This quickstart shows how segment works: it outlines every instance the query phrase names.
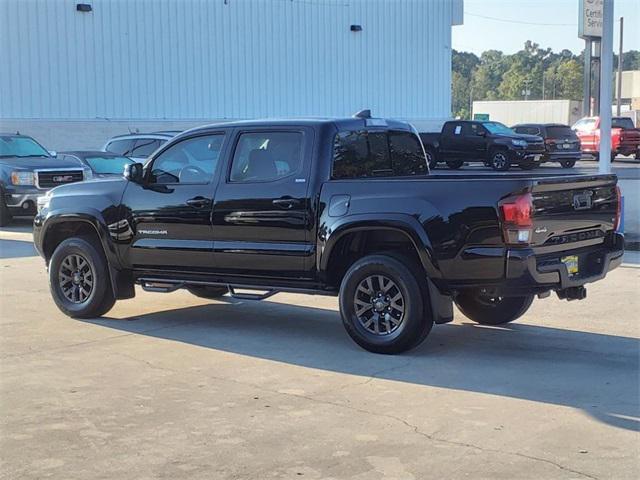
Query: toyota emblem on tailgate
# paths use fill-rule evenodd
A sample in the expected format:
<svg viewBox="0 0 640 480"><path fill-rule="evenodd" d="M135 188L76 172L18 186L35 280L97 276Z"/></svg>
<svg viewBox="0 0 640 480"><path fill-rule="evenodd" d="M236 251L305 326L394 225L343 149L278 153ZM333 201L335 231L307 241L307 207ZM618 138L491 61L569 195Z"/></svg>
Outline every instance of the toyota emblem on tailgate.
<svg viewBox="0 0 640 480"><path fill-rule="evenodd" d="M588 191L578 194L573 195L573 208L576 210L584 210L592 208L592 201L593 191Z"/></svg>
<svg viewBox="0 0 640 480"><path fill-rule="evenodd" d="M71 175L59 175L57 176L53 176L53 181L59 183L65 182L69 182L73 180L73 176Z"/></svg>

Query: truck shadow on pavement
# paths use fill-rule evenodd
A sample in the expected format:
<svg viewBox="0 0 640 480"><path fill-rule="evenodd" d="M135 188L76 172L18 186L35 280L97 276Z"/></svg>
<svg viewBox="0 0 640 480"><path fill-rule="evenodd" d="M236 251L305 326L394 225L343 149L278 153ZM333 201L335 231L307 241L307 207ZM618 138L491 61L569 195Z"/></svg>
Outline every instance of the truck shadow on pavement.
<svg viewBox="0 0 640 480"><path fill-rule="evenodd" d="M640 339L513 323L503 328L484 327L469 323L458 323L435 326L430 336L420 347L403 355L391 356L376 355L361 349L345 334L337 311L267 302L243 302L229 299L229 301L165 311L123 319L95 319L88 322L109 328L298 366L435 387L460 390L567 406L580 409L602 422L621 429L638 430L640 425L639 390ZM456 311L458 319L465 318Z"/></svg>

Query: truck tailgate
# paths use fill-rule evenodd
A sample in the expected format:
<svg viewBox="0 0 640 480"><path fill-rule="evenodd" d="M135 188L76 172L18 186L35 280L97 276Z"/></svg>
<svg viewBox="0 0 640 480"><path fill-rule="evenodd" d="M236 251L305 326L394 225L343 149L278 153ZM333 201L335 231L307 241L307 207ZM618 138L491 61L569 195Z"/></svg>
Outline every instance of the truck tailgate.
<svg viewBox="0 0 640 480"><path fill-rule="evenodd" d="M531 187L532 203L532 246L545 247L539 250L549 252L604 242L606 232L615 228L619 205L616 175L590 175L586 176L554 177L547 179L536 179Z"/></svg>

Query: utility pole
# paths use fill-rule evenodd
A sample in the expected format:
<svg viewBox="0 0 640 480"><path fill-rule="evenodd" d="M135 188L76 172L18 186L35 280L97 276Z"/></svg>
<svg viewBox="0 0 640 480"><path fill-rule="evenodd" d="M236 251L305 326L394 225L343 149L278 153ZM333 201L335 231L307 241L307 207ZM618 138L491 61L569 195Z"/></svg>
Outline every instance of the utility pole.
<svg viewBox="0 0 640 480"><path fill-rule="evenodd" d="M621 115L621 99L622 91L621 93L622 83L622 71L623 49L623 28L624 18L620 16L619 41L619 53L618 57L617 80L617 92L616 115L619 116Z"/></svg>
<svg viewBox="0 0 640 480"><path fill-rule="evenodd" d="M611 116L612 110L611 106L612 100L613 45L613 0L603 0L603 31L601 47L601 59L600 64L601 68L600 81L600 103L602 107L600 111L600 139L599 162L599 173L610 173L611 169Z"/></svg>
<svg viewBox="0 0 640 480"><path fill-rule="evenodd" d="M600 116L600 109L601 99L600 95L601 89L601 59L602 43L601 38L597 40L593 41L593 46L592 61L595 67L593 69L593 116Z"/></svg>
<svg viewBox="0 0 640 480"><path fill-rule="evenodd" d="M583 116L591 116L591 66L592 62L591 58L592 42L590 38L585 38L584 61L584 65L583 104Z"/></svg>

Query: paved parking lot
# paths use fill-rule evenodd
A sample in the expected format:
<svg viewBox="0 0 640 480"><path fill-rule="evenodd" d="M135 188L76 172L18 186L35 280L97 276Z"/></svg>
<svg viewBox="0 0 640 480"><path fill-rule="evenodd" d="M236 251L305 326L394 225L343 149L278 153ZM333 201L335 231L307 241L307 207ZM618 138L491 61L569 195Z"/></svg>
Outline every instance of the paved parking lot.
<svg viewBox="0 0 640 480"><path fill-rule="evenodd" d="M359 349L344 333L334 298L280 294L265 302L204 301L184 292L153 294L139 292L135 299L121 302L103 319L76 321L63 316L50 301L43 262L31 250L27 222L0 233L0 354L0 477L10 479L168 478L189 479L347 478L351 479L500 478L508 479L587 478L634 479L640 477L639 396L640 328L638 324L640 268L620 267L606 281L590 286L588 300L569 303L552 298L538 301L522 320L505 328L478 327L457 312L455 323L436 327L424 345L408 354L394 357L375 355Z"/></svg>

